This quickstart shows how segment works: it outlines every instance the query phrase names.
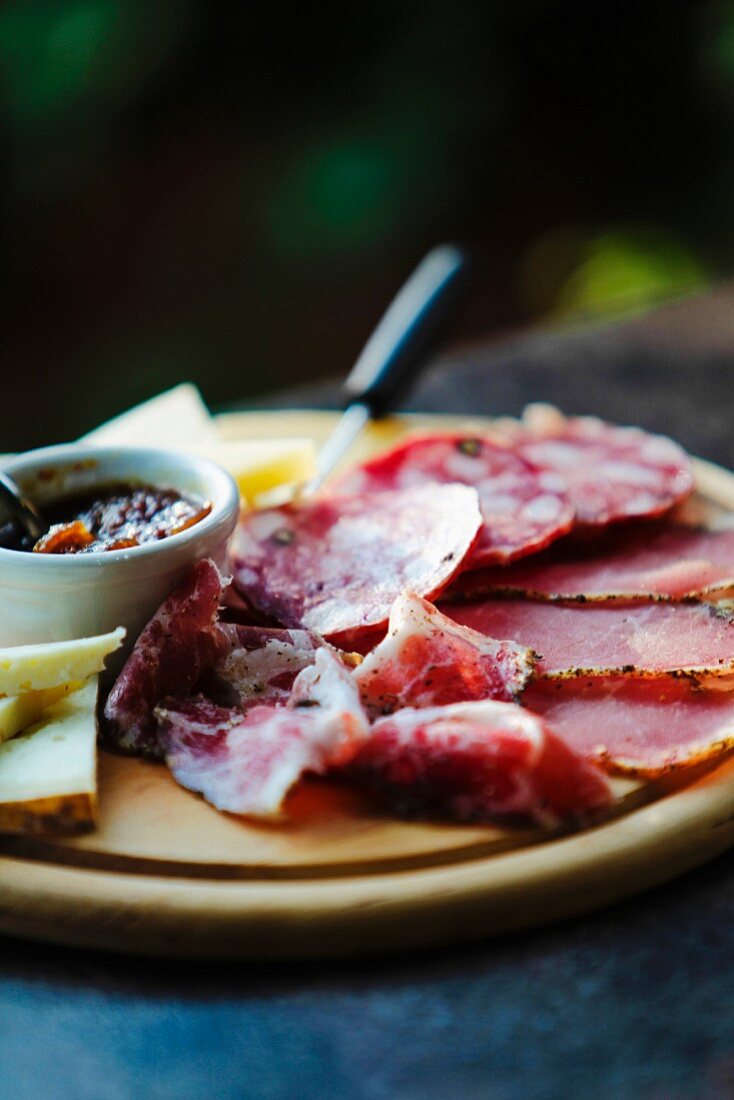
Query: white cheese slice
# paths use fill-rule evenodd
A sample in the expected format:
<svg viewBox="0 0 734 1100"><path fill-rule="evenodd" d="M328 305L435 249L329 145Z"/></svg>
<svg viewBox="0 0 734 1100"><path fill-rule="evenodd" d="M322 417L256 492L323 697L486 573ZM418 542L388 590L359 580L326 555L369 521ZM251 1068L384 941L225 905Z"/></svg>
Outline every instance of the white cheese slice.
<svg viewBox="0 0 734 1100"><path fill-rule="evenodd" d="M95 676L81 688L50 707L41 720L16 737L0 745L0 832L27 833L80 831L94 826L97 805L96 763L97 720L96 713L98 681Z"/></svg>
<svg viewBox="0 0 734 1100"><path fill-rule="evenodd" d="M184 383L119 415L82 437L82 442L103 445L132 445L173 449L185 449L190 442L217 441L217 430L214 421L205 405L197 387L189 383Z"/></svg>
<svg viewBox="0 0 734 1100"><path fill-rule="evenodd" d="M9 739L39 719L47 708L81 686L77 681L38 691L30 691L24 694L16 695L0 698L0 743Z"/></svg>
<svg viewBox="0 0 734 1100"><path fill-rule="evenodd" d="M13 696L55 687L73 681L82 681L102 670L107 656L119 648L125 635L125 630L120 627L107 634L66 641L0 648L0 696Z"/></svg>

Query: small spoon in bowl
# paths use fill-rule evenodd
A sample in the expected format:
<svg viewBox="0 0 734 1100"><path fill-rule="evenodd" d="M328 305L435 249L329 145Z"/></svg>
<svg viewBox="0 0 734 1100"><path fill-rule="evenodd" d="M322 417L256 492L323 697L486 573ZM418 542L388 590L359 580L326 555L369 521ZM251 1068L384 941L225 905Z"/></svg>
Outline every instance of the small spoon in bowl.
<svg viewBox="0 0 734 1100"><path fill-rule="evenodd" d="M16 523L33 545L48 531L48 525L36 505L27 498L14 480L7 474L0 470L0 503L10 514L10 519Z"/></svg>

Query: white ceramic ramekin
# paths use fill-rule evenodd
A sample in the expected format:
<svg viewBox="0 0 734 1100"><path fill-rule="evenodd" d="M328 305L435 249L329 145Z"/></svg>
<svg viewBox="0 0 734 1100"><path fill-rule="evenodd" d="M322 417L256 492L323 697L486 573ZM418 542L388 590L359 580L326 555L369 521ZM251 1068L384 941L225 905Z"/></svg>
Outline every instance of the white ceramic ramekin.
<svg viewBox="0 0 734 1100"><path fill-rule="evenodd" d="M106 632L120 625L126 628L125 652L129 649L154 611L196 561L209 556L222 567L226 564L227 544L237 522L239 502L237 486L229 474L210 460L172 452L141 448L99 447L71 444L31 451L6 462L3 468L10 473L29 497L42 508L50 500L115 483L149 484L161 488L171 488L212 503L211 514L181 533L134 548L82 555L37 554L0 548L0 646L70 639Z"/></svg>

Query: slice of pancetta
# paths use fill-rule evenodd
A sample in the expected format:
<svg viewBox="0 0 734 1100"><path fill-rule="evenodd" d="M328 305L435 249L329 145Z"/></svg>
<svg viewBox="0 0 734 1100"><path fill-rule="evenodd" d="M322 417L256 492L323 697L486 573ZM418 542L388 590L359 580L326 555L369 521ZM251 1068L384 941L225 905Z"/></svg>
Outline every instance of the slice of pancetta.
<svg viewBox="0 0 734 1100"><path fill-rule="evenodd" d="M565 681L540 681L529 686L523 700L524 705L543 717L573 750L615 772L654 777L677 767L711 759L734 746L734 691L703 690L685 680L658 679L638 680L625 678L581 678Z"/></svg>
<svg viewBox="0 0 734 1100"><path fill-rule="evenodd" d="M533 561L463 573L452 583L450 596L470 598L496 593L515 595L538 599L586 602L592 601L673 600L729 596L734 590L734 530L707 531L683 526L673 526L627 538L624 544L590 553L567 549L562 559L537 562Z"/></svg>
<svg viewBox="0 0 734 1100"><path fill-rule="evenodd" d="M243 713L218 706L202 698L161 706L156 710L166 762L179 784L200 794L219 810L259 817L279 816L288 791L306 772L321 773L349 762L367 737L368 723L359 698L358 687L338 657L324 647L315 654L314 663L298 675L287 706L258 705Z"/></svg>
<svg viewBox="0 0 734 1100"><path fill-rule="evenodd" d="M335 483L340 492L369 493L406 488L427 483L463 483L477 490L483 521L480 536L466 564L470 568L500 562L507 562L542 549L571 528L575 513L565 494L561 480L554 473L538 469L510 448L485 436L441 433L413 437L349 471Z"/></svg>
<svg viewBox="0 0 734 1100"><path fill-rule="evenodd" d="M583 821L611 804L610 785L599 770L558 739L541 719L515 704L487 701L423 709L403 709L376 722L350 770L402 815L445 815L456 821L530 820L546 826L570 820Z"/></svg>
<svg viewBox="0 0 734 1100"><path fill-rule="evenodd" d="M194 566L187 578L163 603L141 634L110 692L105 708L106 735L114 744L128 752L160 756L153 708L166 696L185 697L205 670L209 669L228 651L229 643L217 620L217 613L222 593L222 580L216 565L210 560L202 560Z"/></svg>
<svg viewBox="0 0 734 1100"><path fill-rule="evenodd" d="M371 715L389 714L405 706L420 708L472 700L491 699L515 702L535 667L532 651L511 641L497 641L453 622L427 601L412 593L404 593L395 602L391 611L387 635L365 659L354 673L365 705Z"/></svg>
<svg viewBox="0 0 734 1100"><path fill-rule="evenodd" d="M566 417L551 406L529 406L522 422L501 422L500 429L513 450L545 473L556 475L574 506L577 526L595 527L626 519L659 516L687 497L693 489L693 476L690 460L683 449L667 437L651 434L638 428L614 426L594 417Z"/></svg>
<svg viewBox="0 0 734 1100"><path fill-rule="evenodd" d="M474 542L481 523L476 491L466 486L458 485L422 485L393 492L321 499L245 514L233 542L234 583L245 600L261 613L287 627L306 628L342 645L352 644L355 638L386 626L392 603L405 588L429 598L443 589L458 570Z"/></svg>
<svg viewBox="0 0 734 1100"><path fill-rule="evenodd" d="M659 603L603 606L570 606L529 600L489 599L471 602L441 602L441 610L455 621L496 639L511 639L533 649L539 656L537 671L539 676L566 677L587 673L598 675L616 673L645 677L665 675L728 676L734 672L734 618L709 604L681 604Z"/></svg>

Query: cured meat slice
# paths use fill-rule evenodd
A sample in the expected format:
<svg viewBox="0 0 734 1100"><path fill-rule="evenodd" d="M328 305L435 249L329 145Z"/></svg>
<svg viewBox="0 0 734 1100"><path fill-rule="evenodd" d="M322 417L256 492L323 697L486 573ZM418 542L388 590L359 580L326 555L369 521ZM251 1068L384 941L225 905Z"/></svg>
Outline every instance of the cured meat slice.
<svg viewBox="0 0 734 1100"><path fill-rule="evenodd" d="M261 817L278 816L290 787L306 772L322 773L331 768L344 765L353 757L367 736L368 723L360 702L357 686L338 658L324 648L315 653L314 664L299 674L287 707L255 706L243 714L200 698L156 709L166 762L179 784L202 795L219 810Z"/></svg>
<svg viewBox="0 0 734 1100"><path fill-rule="evenodd" d="M392 605L387 636L366 658L353 675L360 688L363 702L371 715L387 714L406 706L420 708L472 700L493 699L510 702L516 700L529 678L534 666L534 656L529 649L509 641L497 641L453 622L437 610L433 605L412 593L405 593Z"/></svg>
<svg viewBox="0 0 734 1100"><path fill-rule="evenodd" d="M213 676L197 687L215 701L222 698L243 710L254 705L286 705L297 675L305 668L313 664L316 651L326 644L318 635L306 630L290 630L238 625L225 623L220 626L230 646L213 669ZM223 684L231 693L227 699L227 691L221 689Z"/></svg>
<svg viewBox="0 0 734 1100"><path fill-rule="evenodd" d="M501 428L514 450L535 466L559 477L575 508L577 525L591 527L636 517L650 517L660 515L688 496L694 487L690 460L682 448L667 437L651 434L637 428L614 426L594 417L564 417L559 411L548 406L530 406L521 424L502 422Z"/></svg>
<svg viewBox="0 0 734 1100"><path fill-rule="evenodd" d="M552 733L541 719L514 704L486 701L419 710L406 708L376 722L352 766L354 773L402 814L445 814L458 821L530 819L545 826L572 819L585 820L611 803L609 784L597 768L579 756Z"/></svg>
<svg viewBox="0 0 734 1100"><path fill-rule="evenodd" d="M571 681L535 683L528 688L523 703L544 718L572 749L614 772L653 777L677 767L709 759L734 746L734 691L702 690L684 680L630 680L626 678L582 678Z"/></svg>
<svg viewBox="0 0 734 1100"><path fill-rule="evenodd" d="M477 489L483 521L480 537L466 565L469 569L493 563L510 561L541 549L571 528L575 516L560 480L555 474L540 470L506 446L485 436L480 437L454 433L417 436L347 472L336 484L340 492L360 493L399 489L432 482L464 483Z"/></svg>
<svg viewBox="0 0 734 1100"><path fill-rule="evenodd" d="M440 609L456 622L498 639L512 639L533 649L539 656L537 671L540 676L563 677L617 672L635 676L684 675L729 676L734 670L734 618L707 604L672 604L664 603L579 607L524 600L487 599L474 602L443 602Z"/></svg>
<svg viewBox="0 0 734 1100"><path fill-rule="evenodd" d="M704 531L679 525L626 540L624 546L602 551L592 556L565 555L563 560L540 562L523 562L502 568L493 568L461 574L452 584L451 594L468 598L494 593L503 593L541 599L575 601L683 600L692 597L721 596L734 590L734 530Z"/></svg>
<svg viewBox="0 0 734 1100"><path fill-rule="evenodd" d="M245 514L233 541L233 580L240 594L256 609L285 626L307 628L343 645L367 631L384 627L394 600L406 587L427 598L443 589L458 569L471 547L481 524L476 492L465 485L425 485L367 496L342 496Z"/></svg>
<svg viewBox="0 0 734 1100"><path fill-rule="evenodd" d="M207 559L197 563L183 583L167 598L142 632L109 695L105 708L106 736L124 751L160 756L153 708L164 696L186 696L204 671L212 666L227 652L228 642L215 618L222 593L222 579L215 564Z"/></svg>

